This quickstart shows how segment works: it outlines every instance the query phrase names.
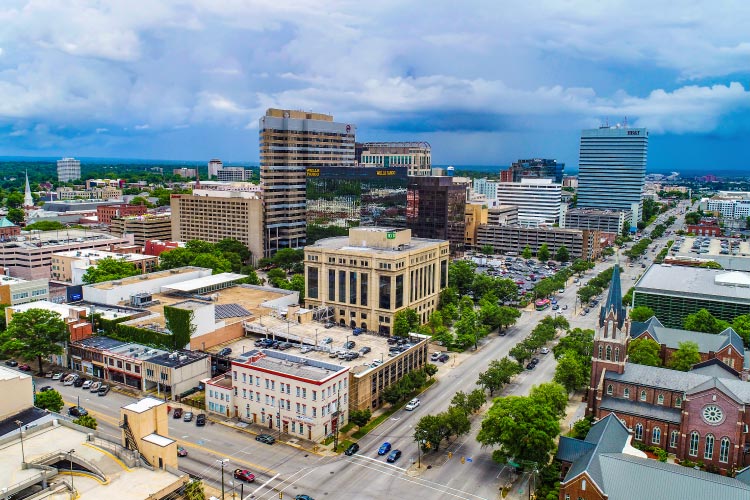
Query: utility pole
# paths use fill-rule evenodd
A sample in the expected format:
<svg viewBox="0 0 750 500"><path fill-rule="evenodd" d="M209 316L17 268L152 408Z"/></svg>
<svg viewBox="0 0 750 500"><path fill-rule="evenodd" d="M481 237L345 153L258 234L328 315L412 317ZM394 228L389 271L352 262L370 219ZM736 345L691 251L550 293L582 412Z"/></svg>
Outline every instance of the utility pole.
<svg viewBox="0 0 750 500"><path fill-rule="evenodd" d="M21 443L22 459L22 468L25 464L25 455L23 441L23 432L21 427L24 423L20 420L16 420L15 423L18 426Z"/></svg>
<svg viewBox="0 0 750 500"><path fill-rule="evenodd" d="M71 488L71 498L75 498L75 492L74 483L73 468L72 455L75 451L76 450L72 449L68 452L70 465Z"/></svg>
<svg viewBox="0 0 750 500"><path fill-rule="evenodd" d="M221 500L225 500L225 493L224 472L224 468L226 464L230 460L226 459L217 460L220 462L221 472Z"/></svg>

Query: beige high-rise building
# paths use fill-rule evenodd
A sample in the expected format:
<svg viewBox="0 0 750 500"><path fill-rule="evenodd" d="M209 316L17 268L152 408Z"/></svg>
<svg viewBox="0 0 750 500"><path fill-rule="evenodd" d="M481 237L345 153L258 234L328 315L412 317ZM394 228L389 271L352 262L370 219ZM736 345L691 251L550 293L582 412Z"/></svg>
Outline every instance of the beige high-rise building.
<svg viewBox="0 0 750 500"><path fill-rule="evenodd" d="M317 168L333 166L346 167L355 165L355 125L335 123L332 115L277 109L268 109L265 116L260 118L260 176L265 212L265 255L270 256L282 248L303 248L306 240L306 179L308 172Z"/></svg>
<svg viewBox="0 0 750 500"><path fill-rule="evenodd" d="M360 143L356 145L357 152L356 158L360 166L381 168L398 167L408 167L408 176L430 176L432 167L431 162L431 145L426 142L386 142L384 143Z"/></svg>
<svg viewBox="0 0 750 500"><path fill-rule="evenodd" d="M448 283L449 242L444 240L411 238L411 230L379 227L350 228L349 236L322 239L305 248L306 306L310 308L325 306L332 309L332 320L342 325L391 334L394 322L394 316L398 311L408 308L415 310L424 324L437 307L439 293Z"/></svg>
<svg viewBox="0 0 750 500"><path fill-rule="evenodd" d="M134 238L134 244L143 247L147 240L157 240L172 241L172 235L171 214L143 214L145 215L128 216L120 218L112 218L110 225L110 233L117 235L132 234Z"/></svg>
<svg viewBox="0 0 750 500"><path fill-rule="evenodd" d="M251 263L255 264L264 255L263 234L263 208L262 201L256 192L212 191L197 189L191 194L171 195L171 209L172 239L185 242L195 239L211 242L217 242L226 238L232 238L245 244L252 253Z"/></svg>

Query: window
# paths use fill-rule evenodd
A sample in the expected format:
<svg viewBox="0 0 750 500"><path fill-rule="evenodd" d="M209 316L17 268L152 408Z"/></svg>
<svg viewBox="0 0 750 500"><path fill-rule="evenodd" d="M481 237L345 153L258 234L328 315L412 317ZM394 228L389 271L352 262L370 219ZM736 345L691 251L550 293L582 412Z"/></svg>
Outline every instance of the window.
<svg viewBox="0 0 750 500"><path fill-rule="evenodd" d="M682 400L682 398L678 396L675 400L675 407L680 408L681 408Z"/></svg>
<svg viewBox="0 0 750 500"><path fill-rule="evenodd" d="M661 436L661 431L659 427L654 427L653 431L652 432L652 444L660 444Z"/></svg>
<svg viewBox="0 0 750 500"><path fill-rule="evenodd" d="M623 395L625 398L629 398L629 387L628 389L627 387L623 389Z"/></svg>
<svg viewBox="0 0 750 500"><path fill-rule="evenodd" d="M601 345L599 345L598 350L598 358L601 359L602 359L603 353L603 346Z"/></svg>
<svg viewBox="0 0 750 500"><path fill-rule="evenodd" d="M607 393L608 395L612 395L613 393L613 387L610 383L607 387Z"/></svg>
<svg viewBox="0 0 750 500"><path fill-rule="evenodd" d="M360 273L360 305L364 306L368 306L368 291L369 287L368 278L369 275L365 273Z"/></svg>
<svg viewBox="0 0 750 500"><path fill-rule="evenodd" d="M639 423L635 425L634 431L634 438L639 441L642 440L643 434L643 428L642 424Z"/></svg>
<svg viewBox="0 0 750 500"><path fill-rule="evenodd" d="M713 455L714 443L714 436L711 434L707 434L705 440L704 459L711 460Z"/></svg>
<svg viewBox="0 0 750 500"><path fill-rule="evenodd" d="M657 398L657 404L662 405L663 405L664 401L664 396L661 394L659 394Z"/></svg>
<svg viewBox="0 0 750 500"><path fill-rule="evenodd" d="M724 463L728 462L728 457L730 445L729 439L726 437L722 437L720 444L720 452L719 461Z"/></svg>
<svg viewBox="0 0 750 500"><path fill-rule="evenodd" d="M612 351L611 346L608 345L606 348L606 360L611 360Z"/></svg>
<svg viewBox="0 0 750 500"><path fill-rule="evenodd" d="M346 303L346 271L340 270L338 277L338 301L342 303Z"/></svg>
<svg viewBox="0 0 750 500"><path fill-rule="evenodd" d="M247 374L245 373L242 374L243 383L247 383Z"/></svg>
<svg viewBox="0 0 750 500"><path fill-rule="evenodd" d="M646 401L647 397L647 392L644 390L642 390L640 394L640 400L642 401Z"/></svg>
<svg viewBox="0 0 750 500"><path fill-rule="evenodd" d="M404 275L402 274L397 276L396 275L395 283L396 287L395 292L395 308L399 308L403 306L403 297Z"/></svg>
<svg viewBox="0 0 750 500"><path fill-rule="evenodd" d="M379 276L379 308L384 309L391 309L391 276Z"/></svg>
<svg viewBox="0 0 750 500"><path fill-rule="evenodd" d="M356 305L357 301L357 273L353 271L349 273L349 303Z"/></svg>
<svg viewBox="0 0 750 500"><path fill-rule="evenodd" d="M619 362L620 358L620 352L619 347L617 348L615 348L615 359L614 357L615 362Z"/></svg>
<svg viewBox="0 0 750 500"><path fill-rule="evenodd" d="M697 432L693 431L690 436L689 449L689 455L693 456L697 456L698 451L699 435Z"/></svg>
<svg viewBox="0 0 750 500"><path fill-rule="evenodd" d="M335 270L329 268L328 275L328 300L335 303L335 276L336 278Z"/></svg>
<svg viewBox="0 0 750 500"><path fill-rule="evenodd" d="M313 299L318 299L318 267L308 267L307 286L307 297Z"/></svg>
<svg viewBox="0 0 750 500"><path fill-rule="evenodd" d="M669 445L672 449L673 448L677 447L679 436L679 431L675 430L673 430L670 435L670 441Z"/></svg>

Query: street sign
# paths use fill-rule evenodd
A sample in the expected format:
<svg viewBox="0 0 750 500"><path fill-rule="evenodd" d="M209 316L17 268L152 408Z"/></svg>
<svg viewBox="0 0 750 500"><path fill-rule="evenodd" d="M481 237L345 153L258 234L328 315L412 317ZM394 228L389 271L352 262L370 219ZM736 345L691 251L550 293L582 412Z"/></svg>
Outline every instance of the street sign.
<svg viewBox="0 0 750 500"><path fill-rule="evenodd" d="M387 233L387 239L395 239L396 236L395 232L391 231Z"/></svg>

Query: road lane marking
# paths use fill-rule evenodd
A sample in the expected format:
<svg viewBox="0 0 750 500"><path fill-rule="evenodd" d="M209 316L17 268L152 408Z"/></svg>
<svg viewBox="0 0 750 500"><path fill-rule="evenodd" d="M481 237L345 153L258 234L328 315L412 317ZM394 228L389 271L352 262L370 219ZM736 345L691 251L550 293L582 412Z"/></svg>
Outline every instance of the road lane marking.
<svg viewBox="0 0 750 500"><path fill-rule="evenodd" d="M247 496L245 500L254 497L255 494L262 489L266 487L269 483L277 478L280 474L278 473L268 480Z"/></svg>

